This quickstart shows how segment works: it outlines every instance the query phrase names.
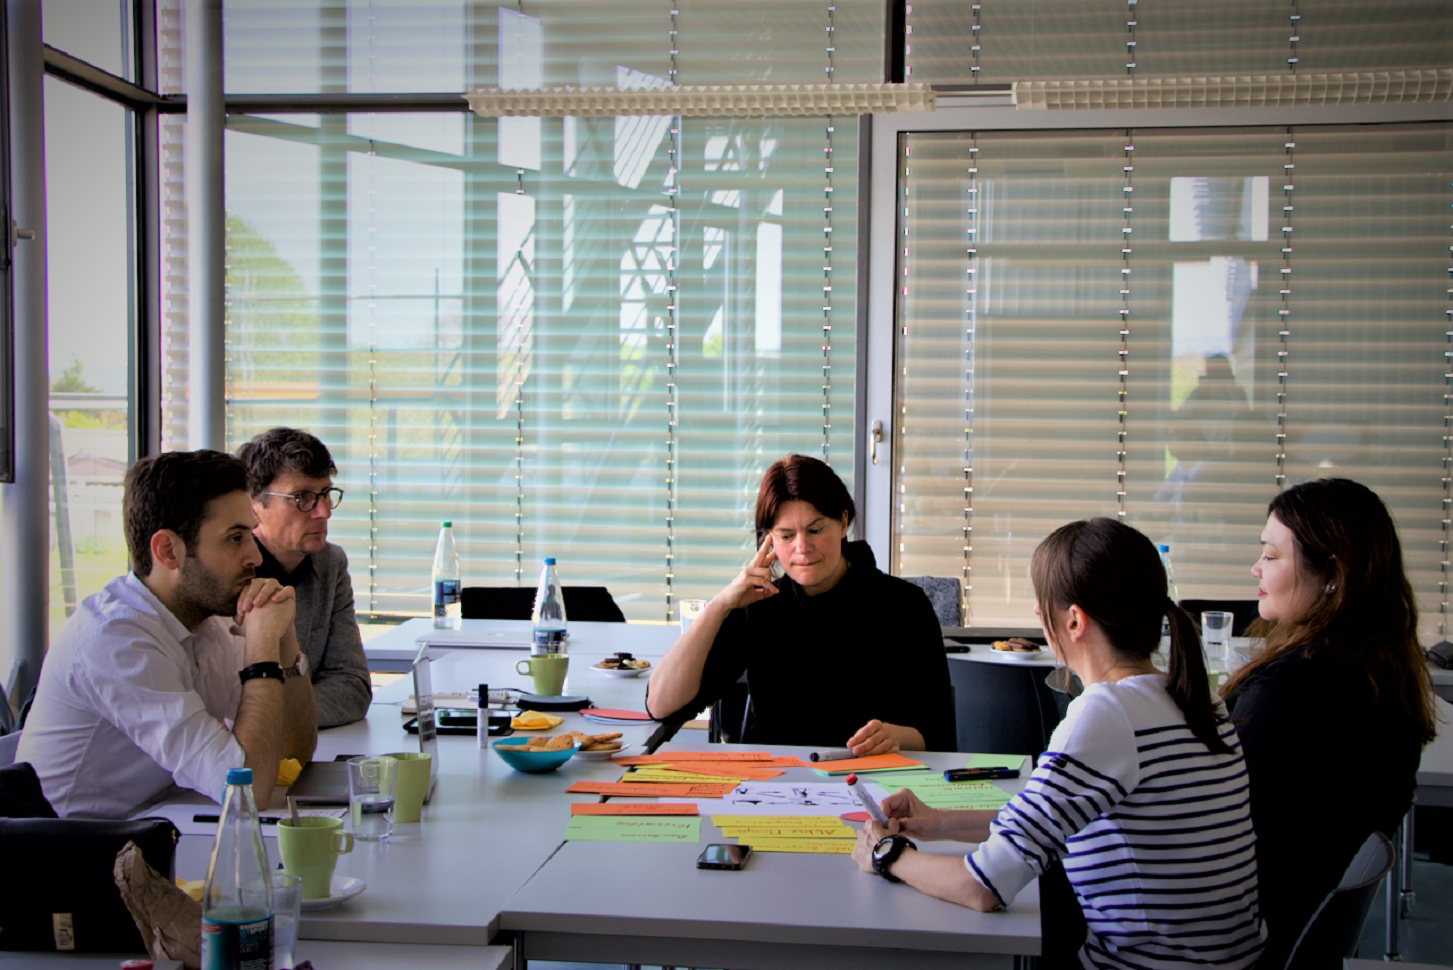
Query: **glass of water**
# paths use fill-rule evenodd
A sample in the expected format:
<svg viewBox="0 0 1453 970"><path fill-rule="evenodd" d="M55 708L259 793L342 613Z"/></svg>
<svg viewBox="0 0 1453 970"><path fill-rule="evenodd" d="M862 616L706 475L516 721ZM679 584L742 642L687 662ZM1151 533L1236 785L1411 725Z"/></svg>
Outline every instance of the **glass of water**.
<svg viewBox="0 0 1453 970"><path fill-rule="evenodd" d="M295 949L297 925L300 916L302 878L278 871L272 874L274 902L274 945L273 970L289 970L295 966Z"/></svg>
<svg viewBox="0 0 1453 970"><path fill-rule="evenodd" d="M1234 618L1234 614L1230 612L1214 611L1201 612L1202 636L1208 660L1224 662L1227 658L1229 642L1231 638Z"/></svg>
<svg viewBox="0 0 1453 970"><path fill-rule="evenodd" d="M348 762L350 804L353 834L356 840L377 841L388 838L392 831L392 818L397 780L397 759L387 756L352 757Z"/></svg>

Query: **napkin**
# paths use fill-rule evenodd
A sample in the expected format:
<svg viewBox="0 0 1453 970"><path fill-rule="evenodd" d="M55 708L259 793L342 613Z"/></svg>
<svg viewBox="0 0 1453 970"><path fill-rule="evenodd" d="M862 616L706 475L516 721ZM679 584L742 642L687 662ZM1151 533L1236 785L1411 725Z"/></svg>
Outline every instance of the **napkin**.
<svg viewBox="0 0 1453 970"><path fill-rule="evenodd" d="M563 723L563 718L540 711L525 711L512 719L511 724L514 729L531 731L540 730L547 730Z"/></svg>
<svg viewBox="0 0 1453 970"><path fill-rule="evenodd" d="M276 785L281 786L291 786L297 779L302 769L302 765L297 759L285 758L280 761L277 774Z"/></svg>

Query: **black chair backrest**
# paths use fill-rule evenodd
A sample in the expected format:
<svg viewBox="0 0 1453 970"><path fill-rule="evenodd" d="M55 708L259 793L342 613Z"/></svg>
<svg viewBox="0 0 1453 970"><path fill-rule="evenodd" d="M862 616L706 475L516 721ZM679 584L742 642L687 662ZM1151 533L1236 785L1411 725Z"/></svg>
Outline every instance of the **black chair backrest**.
<svg viewBox="0 0 1453 970"><path fill-rule="evenodd" d="M1259 618L1258 600L1231 600L1181 599L1178 605L1188 612L1199 626L1201 612L1209 611L1230 612L1234 614L1232 636L1243 636L1246 629L1252 622Z"/></svg>
<svg viewBox="0 0 1453 970"><path fill-rule="evenodd" d="M1375 831L1367 839L1352 861L1337 888L1326 898L1305 927L1287 962L1287 970L1312 970L1323 967L1341 966L1344 958L1356 956L1363 928L1380 883L1396 863L1394 847L1386 835Z"/></svg>
<svg viewBox="0 0 1453 970"><path fill-rule="evenodd" d="M529 587L464 587L461 591L461 616L466 619L529 620L533 609L535 590ZM626 618L604 586L563 586L562 591L567 620L602 622L626 622Z"/></svg>
<svg viewBox="0 0 1453 970"><path fill-rule="evenodd" d="M1061 718L1054 696L1044 681L1046 669L1043 665L963 660L950 656L948 665L954 693L957 745L960 752L1039 755L1047 748L1049 736Z"/></svg>

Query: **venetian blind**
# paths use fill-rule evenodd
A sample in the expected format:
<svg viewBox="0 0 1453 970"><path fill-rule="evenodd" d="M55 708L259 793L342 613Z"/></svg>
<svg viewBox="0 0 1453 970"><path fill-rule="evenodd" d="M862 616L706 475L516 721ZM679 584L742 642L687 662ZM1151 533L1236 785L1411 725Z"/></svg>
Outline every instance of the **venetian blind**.
<svg viewBox="0 0 1453 970"><path fill-rule="evenodd" d="M453 520L467 585L532 584L542 556L558 556L566 584L606 584L632 619L666 620L681 596L710 596L736 573L753 545L749 517L762 470L787 451L827 456L850 481L852 442L856 119L479 119L463 113L230 116L227 136L229 445L277 423L310 428L332 448L347 497L334 515L332 537L348 550L361 611L423 612L438 521ZM580 1L523 5L228 3L226 27L228 92L464 91L475 82L522 88L561 83L635 87L679 83L823 81L830 60L837 80L879 80L882 11L877 3L799 6L753 3L592 3ZM185 308L179 124L168 130L167 428L178 447L184 423ZM180 64L180 29L173 15L169 64Z"/></svg>

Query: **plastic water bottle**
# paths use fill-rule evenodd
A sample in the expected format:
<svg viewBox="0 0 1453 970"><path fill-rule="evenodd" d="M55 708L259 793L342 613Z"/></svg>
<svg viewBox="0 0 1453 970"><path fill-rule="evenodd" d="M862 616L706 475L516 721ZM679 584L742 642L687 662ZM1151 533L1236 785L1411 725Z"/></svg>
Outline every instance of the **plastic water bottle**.
<svg viewBox="0 0 1453 970"><path fill-rule="evenodd" d="M1166 576L1168 597L1173 601L1178 603L1180 598L1174 578L1169 545L1160 543L1157 548ZM1160 649L1168 653L1170 645L1170 635L1169 620L1168 616L1162 618L1162 625Z"/></svg>
<svg viewBox="0 0 1453 970"><path fill-rule="evenodd" d="M461 623L461 577L460 562L452 530L452 521L442 521L432 568L433 612L434 628L439 629L458 629Z"/></svg>
<svg viewBox="0 0 1453 970"><path fill-rule="evenodd" d="M539 577L532 615L533 638L532 645L532 655L565 652L566 627L566 614L554 557L545 558Z"/></svg>
<svg viewBox="0 0 1453 970"><path fill-rule="evenodd" d="M203 899L201 967L205 970L271 970L273 951L273 923L274 911L271 876L260 830L252 787L253 770L241 768L228 770L225 800L207 871Z"/></svg>

